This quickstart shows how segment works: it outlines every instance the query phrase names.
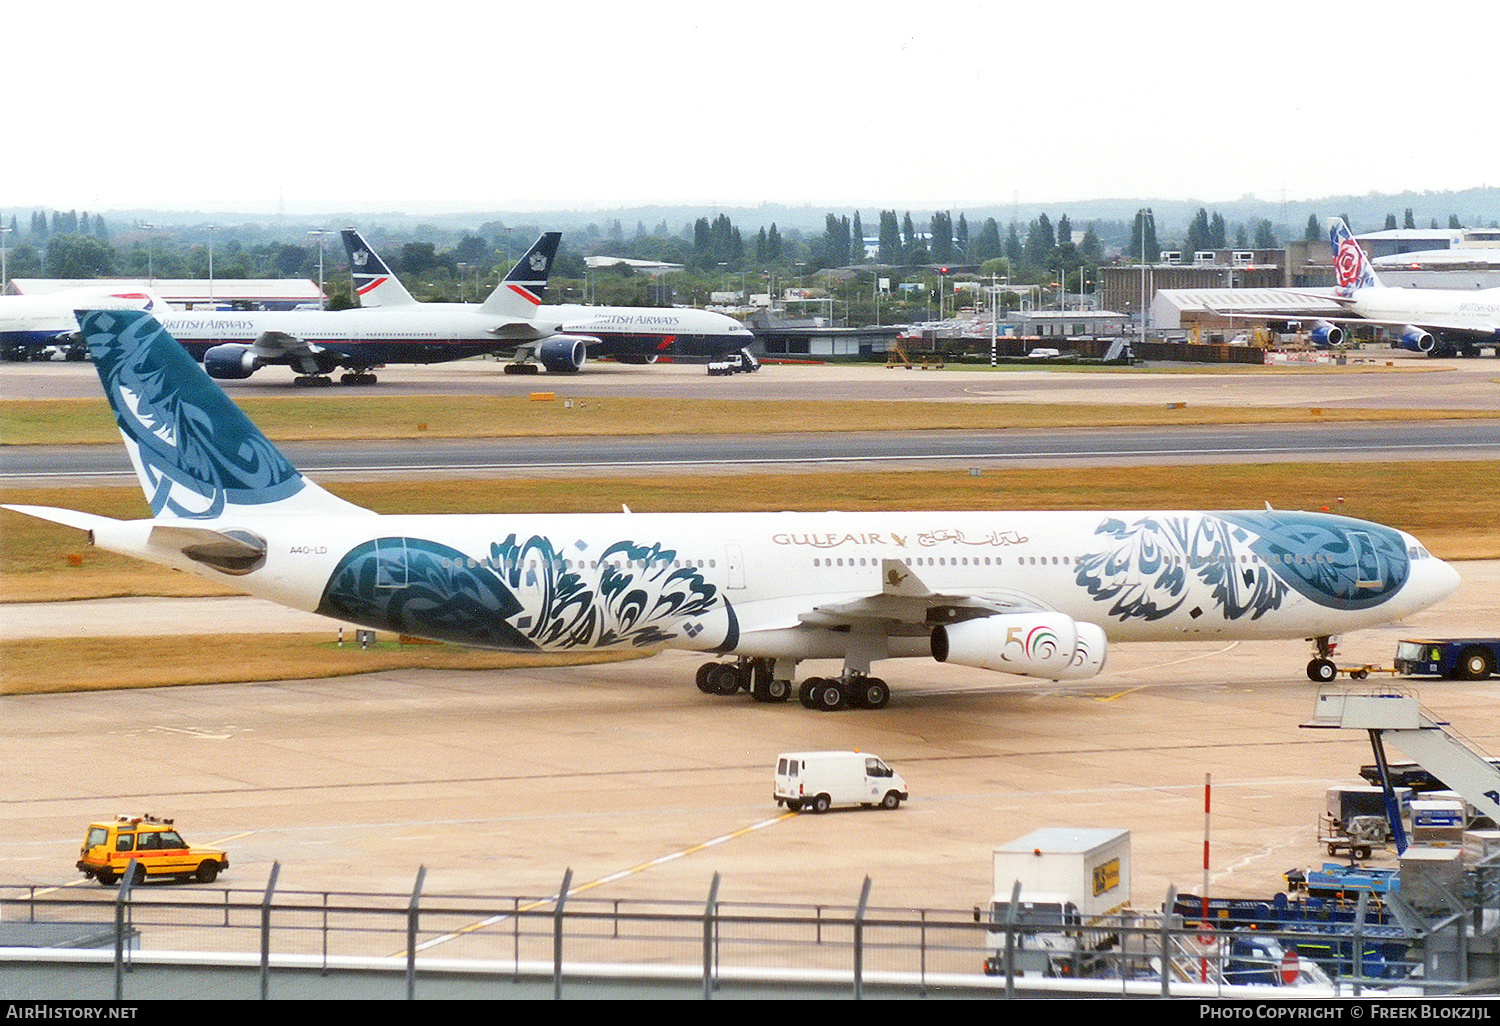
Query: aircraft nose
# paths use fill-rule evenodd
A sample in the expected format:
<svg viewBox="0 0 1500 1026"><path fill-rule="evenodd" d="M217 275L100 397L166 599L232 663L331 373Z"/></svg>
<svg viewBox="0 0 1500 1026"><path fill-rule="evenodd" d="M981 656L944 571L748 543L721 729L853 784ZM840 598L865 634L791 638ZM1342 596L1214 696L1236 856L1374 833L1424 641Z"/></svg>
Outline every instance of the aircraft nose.
<svg viewBox="0 0 1500 1026"><path fill-rule="evenodd" d="M1435 603L1452 594L1460 585L1460 577L1456 569L1450 564L1434 557L1429 559L1418 560L1413 563L1413 596L1425 606Z"/></svg>

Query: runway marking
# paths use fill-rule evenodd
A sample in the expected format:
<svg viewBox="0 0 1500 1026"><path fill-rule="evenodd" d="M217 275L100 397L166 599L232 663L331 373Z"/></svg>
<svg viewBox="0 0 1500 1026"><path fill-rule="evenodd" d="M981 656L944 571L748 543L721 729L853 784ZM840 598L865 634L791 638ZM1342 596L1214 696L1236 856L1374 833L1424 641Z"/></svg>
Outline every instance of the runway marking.
<svg viewBox="0 0 1500 1026"><path fill-rule="evenodd" d="M709 456L688 459L608 460L489 463L437 463L370 466L357 464L303 466L302 472L310 474L362 473L367 474L405 474L434 471L455 472L548 470L647 469L655 467L736 466L786 466L840 464L882 464L906 461L919 463L964 460L1015 462L1043 459L1074 460L1138 460L1156 457L1224 457L1229 454L1266 456L1289 455L1325 459L1335 456L1370 454L1397 460L1405 453L1426 453L1433 450L1486 451L1495 449L1494 441L1453 441L1441 443L1355 443L1325 446L1246 446L1227 450L1223 448L1106 449L999 452L896 453L877 455L835 454L777 457L717 458ZM0 471L0 480L72 478L130 479L134 472L123 469L107 471Z"/></svg>
<svg viewBox="0 0 1500 1026"><path fill-rule="evenodd" d="M212 734L198 728L181 728L162 725L154 725L149 730L175 733L179 733L202 739L224 740L230 738L232 734Z"/></svg>
<svg viewBox="0 0 1500 1026"><path fill-rule="evenodd" d="M571 888L566 894L570 897L706 850L780 823L802 813L790 811L777 816L648 861L633 867ZM511 919L516 913L507 913L485 919L418 944L417 951L421 952L482 929ZM516 912L526 912L557 903L561 895L554 894L518 907ZM406 957L408 951L404 947L390 957Z"/></svg>

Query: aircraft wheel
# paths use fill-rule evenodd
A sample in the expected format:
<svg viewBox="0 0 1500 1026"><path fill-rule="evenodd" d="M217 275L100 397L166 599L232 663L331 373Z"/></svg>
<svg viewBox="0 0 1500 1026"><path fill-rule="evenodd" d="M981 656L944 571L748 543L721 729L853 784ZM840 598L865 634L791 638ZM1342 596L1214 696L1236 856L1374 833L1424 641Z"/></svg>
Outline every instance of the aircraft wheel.
<svg viewBox="0 0 1500 1026"><path fill-rule="evenodd" d="M701 665L696 672L695 682L698 689L705 694L714 694L714 689L710 682L710 676L719 664L709 662Z"/></svg>
<svg viewBox="0 0 1500 1026"><path fill-rule="evenodd" d="M766 686L767 701L774 702L785 702L790 698L792 689L792 682L784 679L777 679L773 677Z"/></svg>
<svg viewBox="0 0 1500 1026"><path fill-rule="evenodd" d="M798 688L798 698L804 708L811 709L815 708L814 693L817 687L827 682L822 678L814 677L806 679Z"/></svg>
<svg viewBox="0 0 1500 1026"><path fill-rule="evenodd" d="M883 680L878 678L867 678L855 686L859 706L868 709L882 709L888 704L890 696L889 688Z"/></svg>
<svg viewBox="0 0 1500 1026"><path fill-rule="evenodd" d="M734 694L741 689L742 681L738 666L731 664L716 664L708 679L713 693L726 696Z"/></svg>
<svg viewBox="0 0 1500 1026"><path fill-rule="evenodd" d="M849 703L849 696L844 686L841 682L829 680L824 682L814 690L813 696L815 707L826 712L833 712L843 710Z"/></svg>
<svg viewBox="0 0 1500 1026"><path fill-rule="evenodd" d="M1308 663L1307 670L1307 676L1312 681L1320 683L1329 683L1336 679L1337 673L1336 665L1330 660L1322 658L1315 658Z"/></svg>

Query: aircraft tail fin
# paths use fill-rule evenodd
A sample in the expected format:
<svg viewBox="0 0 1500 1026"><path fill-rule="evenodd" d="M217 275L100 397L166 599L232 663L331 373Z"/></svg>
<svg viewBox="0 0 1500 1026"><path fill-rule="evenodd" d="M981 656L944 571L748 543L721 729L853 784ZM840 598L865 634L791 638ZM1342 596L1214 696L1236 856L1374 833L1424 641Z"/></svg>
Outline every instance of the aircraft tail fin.
<svg viewBox="0 0 1500 1026"><path fill-rule="evenodd" d="M1330 239L1339 294L1347 295L1359 289L1379 287L1379 282L1366 255L1342 219L1337 217L1329 219Z"/></svg>
<svg viewBox="0 0 1500 1026"><path fill-rule="evenodd" d="M481 312L506 317L531 318L543 302L547 283L559 244L561 232L547 232L542 235L520 259L480 307Z"/></svg>
<svg viewBox="0 0 1500 1026"><path fill-rule="evenodd" d="M341 233L349 260L356 293L360 307L391 307L417 305L417 301L353 227L344 229Z"/></svg>
<svg viewBox="0 0 1500 1026"><path fill-rule="evenodd" d="M365 513L369 511L339 499L302 476L149 312L133 310L78 310L82 336L89 349L145 496L155 517L211 520L236 511L262 513Z"/></svg>

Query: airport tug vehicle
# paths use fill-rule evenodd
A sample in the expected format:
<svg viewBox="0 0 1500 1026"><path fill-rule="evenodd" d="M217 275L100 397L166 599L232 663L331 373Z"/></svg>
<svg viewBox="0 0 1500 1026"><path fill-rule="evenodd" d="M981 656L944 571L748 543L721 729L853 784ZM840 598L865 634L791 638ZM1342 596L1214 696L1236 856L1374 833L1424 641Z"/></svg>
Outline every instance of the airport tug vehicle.
<svg viewBox="0 0 1500 1026"><path fill-rule="evenodd" d="M174 827L174 820L143 815L117 815L113 821L94 822L89 825L76 867L87 878L96 879L101 885L110 886L122 878L132 859L136 861L136 882L155 877L172 877L179 880L212 883L228 866L228 854L222 850L190 847Z"/></svg>

